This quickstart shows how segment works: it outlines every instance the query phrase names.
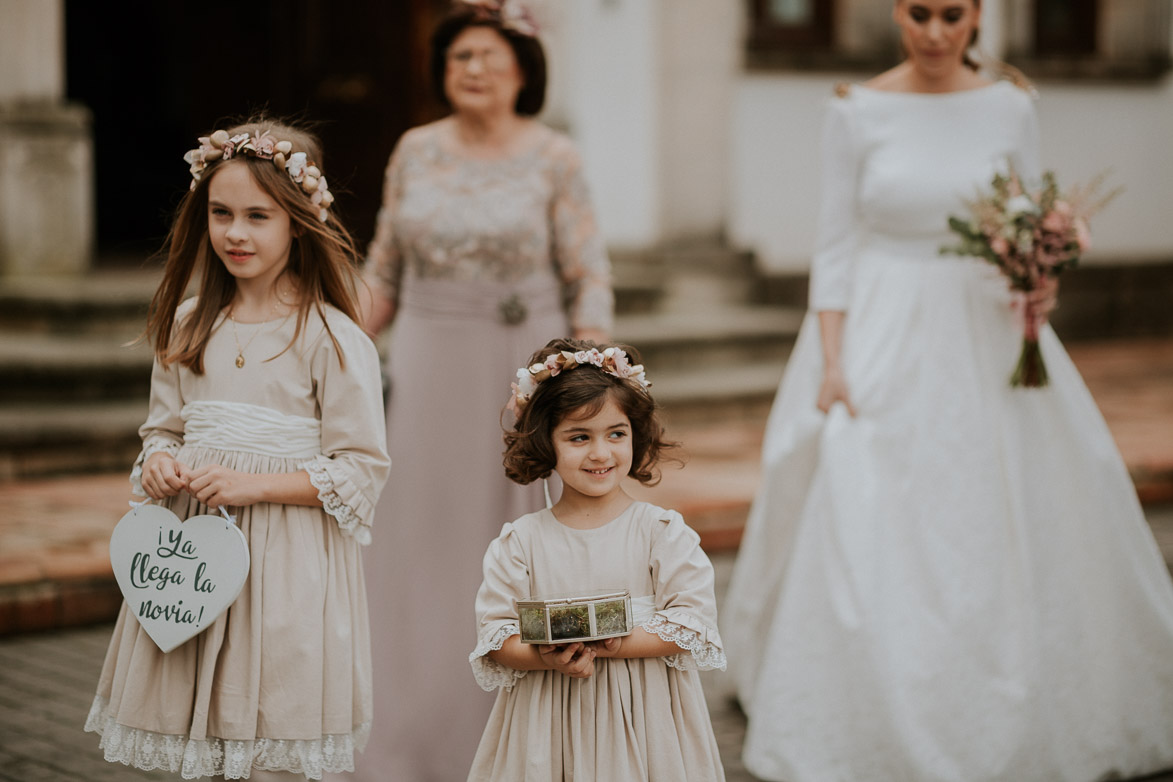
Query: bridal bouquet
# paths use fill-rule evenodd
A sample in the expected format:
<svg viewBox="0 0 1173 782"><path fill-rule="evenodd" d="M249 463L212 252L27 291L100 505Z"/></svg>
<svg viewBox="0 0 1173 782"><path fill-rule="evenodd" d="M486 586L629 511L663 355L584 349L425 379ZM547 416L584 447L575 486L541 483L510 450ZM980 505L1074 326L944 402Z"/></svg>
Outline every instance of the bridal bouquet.
<svg viewBox="0 0 1173 782"><path fill-rule="evenodd" d="M984 258L998 267L1008 280L1011 289L1025 293L1022 308L1024 333L1022 350L1011 380L1011 387L1041 387L1048 385L1048 377L1038 343L1039 331L1046 318L1031 293L1041 289L1064 270L1073 266L1090 245L1089 218L1116 195L1116 190L1097 200L1096 194L1103 182L1103 174L1087 185L1061 192L1052 171L1043 174L1041 186L1031 189L1011 167L1009 174L996 174L988 192L980 192L976 199L967 203L972 214L968 219L949 217L949 228L961 237L960 245L941 247L941 252Z"/></svg>

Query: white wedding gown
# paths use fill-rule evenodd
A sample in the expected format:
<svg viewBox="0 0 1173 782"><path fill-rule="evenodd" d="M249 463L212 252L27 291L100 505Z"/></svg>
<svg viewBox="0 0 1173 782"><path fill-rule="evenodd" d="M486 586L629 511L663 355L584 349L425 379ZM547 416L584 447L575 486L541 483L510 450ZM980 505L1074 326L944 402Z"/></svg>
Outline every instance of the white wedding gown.
<svg viewBox="0 0 1173 782"><path fill-rule="evenodd" d="M830 102L824 140L824 195L812 279L811 310L846 310L841 359L857 417L837 404L826 417L815 406L823 366L818 324L812 313L801 331L766 429L762 485L751 511L721 622L740 698L749 718L744 755L747 768L764 779L791 782L1080 782L1131 777L1173 766L1173 588L1110 432L1053 330L1044 328L1040 342L1052 383L1045 389L1011 389L1008 382L1021 346L1021 329L1001 274L984 261L938 254L939 245L951 243L946 221L1009 160L1027 176L1038 175L1036 118L1030 96L1006 82L970 91L937 95L888 93L857 87Z"/></svg>

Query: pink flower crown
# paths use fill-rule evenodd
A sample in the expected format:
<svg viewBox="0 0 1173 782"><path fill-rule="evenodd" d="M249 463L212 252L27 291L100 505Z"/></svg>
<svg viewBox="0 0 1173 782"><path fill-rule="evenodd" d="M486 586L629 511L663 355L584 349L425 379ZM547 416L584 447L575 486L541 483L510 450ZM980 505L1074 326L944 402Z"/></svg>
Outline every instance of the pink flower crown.
<svg viewBox="0 0 1173 782"><path fill-rule="evenodd" d="M192 180L190 187L194 190L208 164L222 159L226 160L241 154L273 161L275 166L286 171L292 181L296 184L310 197L312 203L319 207L319 219L324 223L328 216L327 208L334 202L334 197L328 189L326 180L315 163L308 160L305 152L292 152L292 143L286 140L278 140L267 130L255 138L246 132L230 137L226 131L218 130L207 137L199 137L199 148L188 151L184 156L185 162L189 163Z"/></svg>
<svg viewBox="0 0 1173 782"><path fill-rule="evenodd" d="M499 22L503 28L509 29L527 37L536 37L539 32L539 27L531 11L519 0L458 0L461 4L477 8L483 15Z"/></svg>
<svg viewBox="0 0 1173 782"><path fill-rule="evenodd" d="M582 366L593 366L612 376L636 383L645 394L652 384L648 381L642 364L630 365L626 352L616 347L609 347L601 351L594 349L574 352L564 351L547 356L544 362L517 369L517 382L511 384L513 394L508 406L517 416L528 402L540 383L563 372Z"/></svg>

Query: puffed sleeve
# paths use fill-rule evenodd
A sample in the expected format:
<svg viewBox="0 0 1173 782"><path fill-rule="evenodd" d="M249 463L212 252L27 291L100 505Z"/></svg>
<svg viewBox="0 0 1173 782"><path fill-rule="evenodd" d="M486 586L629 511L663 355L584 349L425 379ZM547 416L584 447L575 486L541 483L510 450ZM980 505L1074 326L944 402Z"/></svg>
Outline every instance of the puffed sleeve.
<svg viewBox="0 0 1173 782"><path fill-rule="evenodd" d="M184 441L184 425L181 416L183 405L180 374L181 366L175 362L165 369L156 356L153 365L150 385L148 417L138 431L144 445L133 466L130 478L132 493L136 496L147 496L141 485L143 467L147 458L156 452L163 451L173 456L177 455ZM177 310L175 319L177 323L187 317L194 308L197 300L193 297L181 303Z"/></svg>
<svg viewBox="0 0 1173 782"><path fill-rule="evenodd" d="M369 544L375 506L388 476L390 461L387 453L379 359L374 344L355 324L342 314L330 321L331 330L342 349L343 367L333 342L324 330L312 348L310 363L321 420L321 453L301 466L307 471L326 512L335 519L344 534L352 536L361 544Z"/></svg>
<svg viewBox="0 0 1173 782"><path fill-rule="evenodd" d="M641 627L682 648L682 652L666 659L669 666L682 670L709 669L726 669L726 658L717 628L717 613L713 567L701 548L699 535L685 524L681 516L673 511L667 511L662 521L663 526L653 543L651 555L652 576L655 587L656 613Z"/></svg>
<svg viewBox="0 0 1173 782"><path fill-rule="evenodd" d="M477 646L469 656L475 679L482 689L489 691L499 688L511 689L516 679L524 677L527 672L514 669L497 662L488 656L489 652L501 649L507 637L520 634L519 623L514 601L529 599L529 564L519 536L513 523L506 523L498 537L490 545L483 559L483 581L477 593L475 607L477 626Z"/></svg>
<svg viewBox="0 0 1173 782"><path fill-rule="evenodd" d="M402 194L404 149L406 139L401 139L390 158L385 173L381 205L376 217L375 234L368 248L363 277L375 295L392 302L396 302L402 272L403 258L394 229L394 221Z"/></svg>
<svg viewBox="0 0 1173 782"><path fill-rule="evenodd" d="M613 325L614 301L611 266L596 220L578 152L568 140L561 140L552 153L556 157L553 201L551 210L552 250L554 261L570 298L569 319L573 329L598 329L610 335Z"/></svg>
<svg viewBox="0 0 1173 782"><path fill-rule="evenodd" d="M861 155L853 126L853 97L849 96L831 98L825 116L822 137L822 186L810 280L810 311L845 311L850 298L857 240L857 220L856 197Z"/></svg>
<svg viewBox="0 0 1173 782"><path fill-rule="evenodd" d="M1013 165L1026 181L1036 182L1041 178L1042 170L1040 159L1040 137L1038 117L1035 105L1035 99L1031 93L1023 91L1016 96L1021 104L1019 143L1013 155Z"/></svg>
<svg viewBox="0 0 1173 782"><path fill-rule="evenodd" d="M142 487L142 472L146 459L154 453L162 451L174 457L179 451L184 439L184 426L180 415L183 404L180 392L179 378L180 366L173 362L168 368L164 368L156 357L152 370L147 421L138 430L144 445L133 466L130 478L132 493L137 496L147 496Z"/></svg>

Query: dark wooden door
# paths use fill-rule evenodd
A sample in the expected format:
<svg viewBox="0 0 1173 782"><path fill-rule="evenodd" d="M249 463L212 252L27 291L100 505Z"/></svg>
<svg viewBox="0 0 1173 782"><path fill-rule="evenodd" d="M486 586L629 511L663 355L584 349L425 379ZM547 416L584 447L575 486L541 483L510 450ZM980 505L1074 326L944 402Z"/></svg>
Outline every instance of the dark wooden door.
<svg viewBox="0 0 1173 782"><path fill-rule="evenodd" d="M161 244L177 201L190 182L182 156L200 134L260 111L310 122L327 149L323 165L337 198L337 210L362 248L369 240L379 202L383 169L394 143L406 128L439 115L426 81L427 37L443 5L434 0L264 0L244 5L219 6L182 0L135 0L114 4L66 0L67 97L92 109L94 130L99 264L138 263Z"/></svg>

